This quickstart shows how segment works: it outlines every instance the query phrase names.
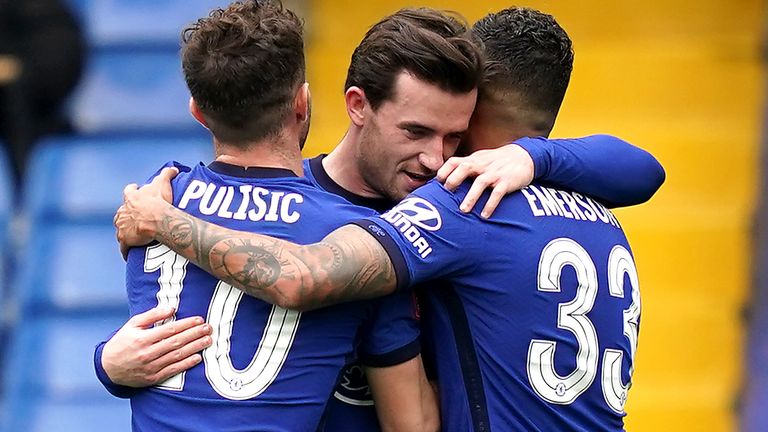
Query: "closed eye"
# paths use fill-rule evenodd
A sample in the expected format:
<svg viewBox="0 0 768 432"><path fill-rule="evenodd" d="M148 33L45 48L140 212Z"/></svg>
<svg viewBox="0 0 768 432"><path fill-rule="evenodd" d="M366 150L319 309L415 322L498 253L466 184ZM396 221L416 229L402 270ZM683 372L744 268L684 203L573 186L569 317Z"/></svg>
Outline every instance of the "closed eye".
<svg viewBox="0 0 768 432"><path fill-rule="evenodd" d="M408 138L415 140L425 138L435 132L431 129L420 125L410 124L404 124L399 126L405 133Z"/></svg>

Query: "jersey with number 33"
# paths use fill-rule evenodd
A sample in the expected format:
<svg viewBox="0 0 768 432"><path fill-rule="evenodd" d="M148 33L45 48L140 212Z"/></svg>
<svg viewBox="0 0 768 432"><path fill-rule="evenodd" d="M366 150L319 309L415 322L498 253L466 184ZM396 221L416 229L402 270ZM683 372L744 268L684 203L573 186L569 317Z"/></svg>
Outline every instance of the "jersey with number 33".
<svg viewBox="0 0 768 432"><path fill-rule="evenodd" d="M465 215L457 208L471 185L465 182L454 195L434 181L419 189L383 216L356 222L387 248L400 279L408 279L412 285L431 279L447 279L452 287L434 289L427 294L423 322L433 336L443 429L450 431L552 431L556 430L623 431L624 407L632 374L640 316L640 296L634 259L620 224L610 211L590 198L576 193L533 185L505 198L489 221L480 218L477 210ZM476 208L483 208L483 199Z"/></svg>

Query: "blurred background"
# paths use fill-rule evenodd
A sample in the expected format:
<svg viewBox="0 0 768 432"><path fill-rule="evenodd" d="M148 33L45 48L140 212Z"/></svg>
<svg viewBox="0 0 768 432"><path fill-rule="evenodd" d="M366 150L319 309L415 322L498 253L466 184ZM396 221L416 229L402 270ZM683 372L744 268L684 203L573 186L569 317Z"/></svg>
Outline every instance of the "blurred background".
<svg viewBox="0 0 768 432"><path fill-rule="evenodd" d="M667 169L667 182L650 203L617 211L632 243L642 286L643 315L634 381L627 409L627 430L768 431L768 243L765 186L765 100L768 6L764 0L541 1L516 2L553 14L574 40L576 59L572 81L553 136L566 137L600 133L614 134L652 152ZM180 29L227 0L0 0L0 207L0 371L0 431L129 431L128 402L110 397L98 384L92 369L93 346L127 319L123 266L110 222L125 183L140 182L171 158L188 164L212 159L210 137L187 114L188 95L182 79L178 54ZM426 6L456 10L473 22L485 14L512 5L502 1L405 1L297 0L283 2L307 20L308 70L314 105L313 126L304 156L330 151L344 134L348 120L344 109L343 84L351 52L372 23L403 6Z"/></svg>

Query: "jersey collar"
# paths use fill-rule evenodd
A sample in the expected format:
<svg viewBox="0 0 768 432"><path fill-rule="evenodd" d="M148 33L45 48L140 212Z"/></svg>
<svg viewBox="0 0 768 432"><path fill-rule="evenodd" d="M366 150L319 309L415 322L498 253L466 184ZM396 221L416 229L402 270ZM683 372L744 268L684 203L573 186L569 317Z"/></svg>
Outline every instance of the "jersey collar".
<svg viewBox="0 0 768 432"><path fill-rule="evenodd" d="M385 198L374 198L361 196L344 189L329 176L322 163L327 154L322 154L309 160L309 167L314 178L321 187L328 192L341 196L351 203L360 206L372 209L381 212L388 210L393 207L395 203Z"/></svg>
<svg viewBox="0 0 768 432"><path fill-rule="evenodd" d="M246 167L234 165L218 161L213 161L206 167L217 173L234 177L251 178L270 178L293 177L298 177L298 175L289 169L269 167Z"/></svg>

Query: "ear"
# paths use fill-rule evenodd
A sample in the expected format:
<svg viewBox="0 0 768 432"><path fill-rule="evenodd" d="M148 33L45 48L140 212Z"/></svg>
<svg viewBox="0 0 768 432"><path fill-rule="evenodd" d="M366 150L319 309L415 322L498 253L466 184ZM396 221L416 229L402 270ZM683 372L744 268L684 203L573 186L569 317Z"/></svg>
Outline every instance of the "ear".
<svg viewBox="0 0 768 432"><path fill-rule="evenodd" d="M189 104L189 109L191 114L201 125L207 129L210 129L199 107L193 97L190 97Z"/></svg>
<svg viewBox="0 0 768 432"><path fill-rule="evenodd" d="M347 112L352 122L357 126L362 127L365 121L366 114L365 109L368 103L365 93L361 88L352 85L345 93L345 99Z"/></svg>
<svg viewBox="0 0 768 432"><path fill-rule="evenodd" d="M309 88L309 84L305 82L304 84L299 87L295 96L294 101L294 113L295 113L297 122L300 123L306 121L309 117L310 92Z"/></svg>

